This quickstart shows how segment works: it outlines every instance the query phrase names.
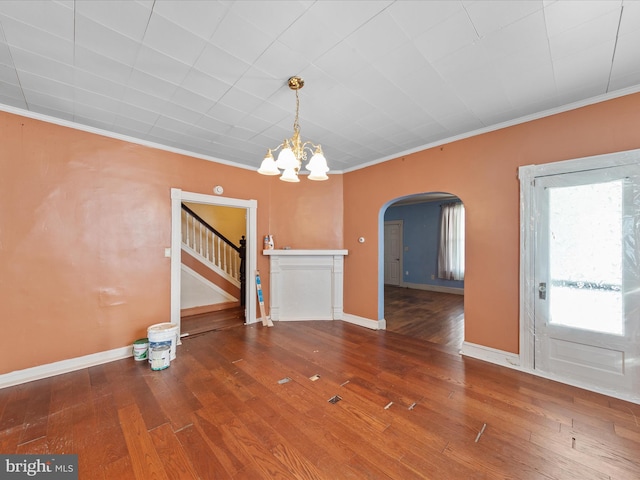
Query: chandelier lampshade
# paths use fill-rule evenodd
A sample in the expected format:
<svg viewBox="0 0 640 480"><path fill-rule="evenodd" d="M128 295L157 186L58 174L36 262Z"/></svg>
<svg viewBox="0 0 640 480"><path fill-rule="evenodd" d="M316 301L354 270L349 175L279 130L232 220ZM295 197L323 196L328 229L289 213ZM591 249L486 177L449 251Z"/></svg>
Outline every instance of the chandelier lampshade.
<svg viewBox="0 0 640 480"><path fill-rule="evenodd" d="M299 101L298 90L304 86L304 80L299 77L291 77L288 81L289 88L295 91L296 99L296 110L293 128L294 132L292 137L285 140L275 148L269 149L257 172L264 175L280 175L280 180L288 182L299 182L298 175L302 167L303 162L307 161L308 154L312 154L311 158L305 167L309 172L308 179L318 181L327 180L329 170L326 159L323 154L321 146L308 141L303 142L300 138L299 115ZM277 160L272 153L278 151Z"/></svg>
<svg viewBox="0 0 640 480"><path fill-rule="evenodd" d="M310 171L309 180L326 180L329 178L326 174L329 170L326 160L319 146L309 162L305 167Z"/></svg>
<svg viewBox="0 0 640 480"><path fill-rule="evenodd" d="M258 173L265 175L279 175L280 173L276 165L276 161L275 160L270 149L267 154L263 160L259 169Z"/></svg>
<svg viewBox="0 0 640 480"><path fill-rule="evenodd" d="M280 179L283 181L295 183L300 181L296 171L294 168L286 168L282 174Z"/></svg>

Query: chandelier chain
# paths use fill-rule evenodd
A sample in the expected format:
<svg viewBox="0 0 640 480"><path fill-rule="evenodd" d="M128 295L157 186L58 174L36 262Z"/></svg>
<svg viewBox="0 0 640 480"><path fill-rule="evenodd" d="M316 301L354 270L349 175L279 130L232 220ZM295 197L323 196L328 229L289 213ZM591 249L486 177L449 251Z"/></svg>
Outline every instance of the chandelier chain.
<svg viewBox="0 0 640 480"><path fill-rule="evenodd" d="M298 89L295 90L296 102L296 111L293 128L294 128L294 132L299 132L300 129L299 124L299 102Z"/></svg>

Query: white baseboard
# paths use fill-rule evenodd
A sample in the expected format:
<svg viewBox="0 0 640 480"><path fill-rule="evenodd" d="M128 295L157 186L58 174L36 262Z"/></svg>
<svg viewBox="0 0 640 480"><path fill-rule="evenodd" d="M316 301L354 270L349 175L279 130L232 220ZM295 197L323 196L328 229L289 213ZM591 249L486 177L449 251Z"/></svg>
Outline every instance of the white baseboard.
<svg viewBox="0 0 640 480"><path fill-rule="evenodd" d="M586 383L582 382L578 380L568 379L562 376L540 371L541 370L529 369L522 369L523 372L536 376L586 390L619 399L640 405L640 395L626 394L619 391L602 388Z"/></svg>
<svg viewBox="0 0 640 480"><path fill-rule="evenodd" d="M520 363L520 358L518 354L511 353L480 345L467 342L463 342L460 353L462 355L478 359L510 368L521 370Z"/></svg>
<svg viewBox="0 0 640 480"><path fill-rule="evenodd" d="M132 345L111 350L88 355L34 367L16 371L0 375L0 389L66 373L101 364L133 356Z"/></svg>
<svg viewBox="0 0 640 480"><path fill-rule="evenodd" d="M343 316L342 321L375 330L386 330L386 319L378 320L373 320L366 318L350 314L344 313Z"/></svg>
<svg viewBox="0 0 640 480"><path fill-rule="evenodd" d="M464 295L464 288L450 287L434 285L422 284L408 283L404 282L399 286L412 289L431 291L443 293L449 293L453 294Z"/></svg>
<svg viewBox="0 0 640 480"><path fill-rule="evenodd" d="M640 405L640 396L636 395L627 395L620 392L600 388L575 380L568 379L558 375L555 375L521 366L519 355L475 344L464 342L460 352L462 355L474 358L517 370L529 374L586 390L609 396Z"/></svg>

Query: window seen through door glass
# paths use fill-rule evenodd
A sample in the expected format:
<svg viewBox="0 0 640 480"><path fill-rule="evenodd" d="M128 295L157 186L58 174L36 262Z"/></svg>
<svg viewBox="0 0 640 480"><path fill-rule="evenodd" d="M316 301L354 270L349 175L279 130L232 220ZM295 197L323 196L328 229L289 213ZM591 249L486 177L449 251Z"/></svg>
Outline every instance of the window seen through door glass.
<svg viewBox="0 0 640 480"><path fill-rule="evenodd" d="M549 233L549 264L550 284L548 288L550 323L575 328L619 335L624 334L622 278L622 214L623 180L602 183L549 189Z"/></svg>

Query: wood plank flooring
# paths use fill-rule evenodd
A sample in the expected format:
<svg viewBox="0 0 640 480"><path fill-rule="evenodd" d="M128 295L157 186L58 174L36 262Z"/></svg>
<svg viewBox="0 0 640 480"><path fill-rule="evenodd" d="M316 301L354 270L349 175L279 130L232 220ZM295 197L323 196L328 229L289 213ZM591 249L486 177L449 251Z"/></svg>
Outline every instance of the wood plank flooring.
<svg viewBox="0 0 640 480"><path fill-rule="evenodd" d="M244 307L236 306L230 307L210 312L187 316L181 318L181 333L192 336L207 332L227 329L243 325L245 321L244 312Z"/></svg>
<svg viewBox="0 0 640 480"><path fill-rule="evenodd" d="M387 330L425 340L434 343L460 348L464 338L464 295L437 292L385 285L384 290L384 316Z"/></svg>
<svg viewBox="0 0 640 480"><path fill-rule="evenodd" d="M338 321L277 322L273 329L255 325L211 332L184 339L168 369L152 372L146 363L126 359L0 390L0 453L78 453L80 479L486 479L640 479L640 406L460 356L456 348L389 331L375 331ZM342 399L334 404L327 400L337 395Z"/></svg>

